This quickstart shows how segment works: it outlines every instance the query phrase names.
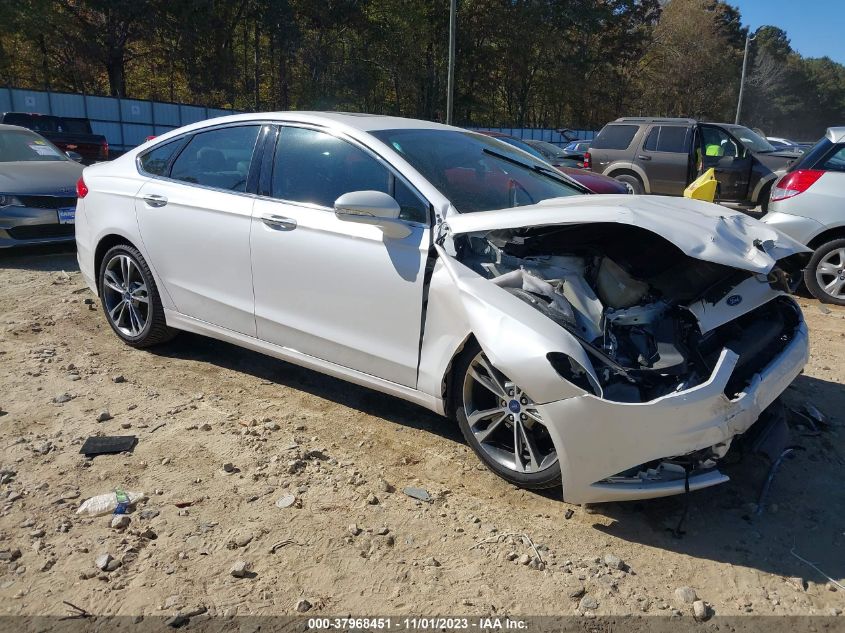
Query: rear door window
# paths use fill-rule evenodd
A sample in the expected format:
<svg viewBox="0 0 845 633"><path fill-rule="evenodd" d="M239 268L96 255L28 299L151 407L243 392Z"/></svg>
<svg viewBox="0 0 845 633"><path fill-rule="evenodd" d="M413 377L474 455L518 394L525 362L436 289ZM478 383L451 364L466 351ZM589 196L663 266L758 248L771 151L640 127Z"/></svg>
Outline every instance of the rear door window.
<svg viewBox="0 0 845 633"><path fill-rule="evenodd" d="M650 131L643 145L643 149L647 151L654 151L676 153L688 153L689 149L688 141L689 133L689 128L676 126L654 126Z"/></svg>
<svg viewBox="0 0 845 633"><path fill-rule="evenodd" d="M607 149L622 150L627 149L630 145L639 128L639 125L631 125L611 124L605 126L591 143L591 148L596 149Z"/></svg>
<svg viewBox="0 0 845 633"><path fill-rule="evenodd" d="M189 142L176 159L172 167L170 177L176 180L229 191L245 192L251 163L260 126L256 125L248 125L223 128L197 133Z"/></svg>
<svg viewBox="0 0 845 633"><path fill-rule="evenodd" d="M163 144L147 152L140 157L139 161L142 171L148 174L160 176L167 176L170 162L175 153L182 144L184 139L178 139L178 140Z"/></svg>

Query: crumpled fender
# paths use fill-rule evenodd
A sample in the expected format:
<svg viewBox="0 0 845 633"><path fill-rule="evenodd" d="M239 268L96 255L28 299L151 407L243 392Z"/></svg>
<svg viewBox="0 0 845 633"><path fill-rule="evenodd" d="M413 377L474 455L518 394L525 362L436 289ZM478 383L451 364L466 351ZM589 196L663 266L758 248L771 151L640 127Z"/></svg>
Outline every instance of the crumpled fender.
<svg viewBox="0 0 845 633"><path fill-rule="evenodd" d="M545 356L550 352L562 352L582 365L596 385L598 380L588 356L579 342L573 335L527 304L479 275L453 258L439 245L434 245L439 257L459 292L461 306L471 330L492 364L517 384L537 403L544 403L585 395L585 391L562 378L554 369Z"/></svg>

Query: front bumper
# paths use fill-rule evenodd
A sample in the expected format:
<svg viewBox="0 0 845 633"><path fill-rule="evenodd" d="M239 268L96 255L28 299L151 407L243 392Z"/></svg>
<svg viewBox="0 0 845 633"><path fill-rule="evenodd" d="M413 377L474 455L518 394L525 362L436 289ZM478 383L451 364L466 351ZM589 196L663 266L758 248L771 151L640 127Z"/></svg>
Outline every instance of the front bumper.
<svg viewBox="0 0 845 633"><path fill-rule="evenodd" d="M747 385L735 398L729 399L724 393L738 360L737 353L724 349L709 379L698 386L643 403L622 403L603 400L589 394L537 406L556 446L561 467L564 500L574 503L589 503L630 500L667 496L685 492L685 477L679 474L624 481L607 481L616 475L645 464L727 443L735 436L744 433L801 372L808 359L809 349L807 329L802 316L791 340ZM728 477L713 469L690 472L688 490L696 490L727 481Z"/></svg>
<svg viewBox="0 0 845 633"><path fill-rule="evenodd" d="M0 208L0 248L44 244L73 242L75 236L73 224L59 224L57 208L41 208L12 206Z"/></svg>

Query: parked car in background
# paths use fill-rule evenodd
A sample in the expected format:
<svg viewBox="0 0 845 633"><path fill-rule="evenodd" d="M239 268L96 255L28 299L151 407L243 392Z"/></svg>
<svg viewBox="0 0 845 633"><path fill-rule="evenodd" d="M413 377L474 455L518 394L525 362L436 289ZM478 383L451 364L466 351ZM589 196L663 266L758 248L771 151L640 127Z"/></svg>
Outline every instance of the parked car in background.
<svg viewBox="0 0 845 633"><path fill-rule="evenodd" d="M578 154L574 154L561 147L549 142L531 139L525 139L524 142L528 144L539 152L550 162L558 166L572 167L582 169L584 169L584 158L583 153Z"/></svg>
<svg viewBox="0 0 845 633"><path fill-rule="evenodd" d="M794 149L802 153L814 145L811 143L805 143L793 141L789 139L781 137L771 137L767 136L766 139L774 147L779 150L784 149Z"/></svg>
<svg viewBox="0 0 845 633"><path fill-rule="evenodd" d="M84 169L60 149L35 132L21 127L0 124L0 248L5 247L68 241L74 240L74 223L77 194L76 185Z"/></svg>
<svg viewBox="0 0 845 633"><path fill-rule="evenodd" d="M584 158L593 171L614 177L630 184L636 193L648 193L680 196L688 184L707 169L714 168L718 186L717 195L719 200L751 207L768 204L769 192L774 182L801 153L796 150L778 150L760 136L746 127L732 124L699 122L693 119L626 117L607 124L590 143L590 149Z"/></svg>
<svg viewBox="0 0 845 633"><path fill-rule="evenodd" d="M804 273L805 285L812 295L824 302L845 305L845 127L828 128L825 136L811 149L805 153L773 187L768 212L762 220L811 248L815 251Z"/></svg>
<svg viewBox="0 0 845 633"><path fill-rule="evenodd" d="M568 176L593 193L600 194L625 194L632 193L632 189L628 185L613 178L590 172L586 170L570 157L566 157L555 159L550 159L541 151L526 141L503 133L488 131L480 131L479 133L495 138L549 163L559 171Z"/></svg>
<svg viewBox="0 0 845 633"><path fill-rule="evenodd" d="M104 135L94 134L89 120L84 118L61 117L34 113L7 112L0 114L0 123L24 127L37 132L63 150L75 152L81 156L81 162L86 165L109 159L109 145Z"/></svg>
<svg viewBox="0 0 845 633"><path fill-rule="evenodd" d="M588 150L589 152L590 141L584 140L570 141L563 149L566 154L570 155L574 155L583 156Z"/></svg>
<svg viewBox="0 0 845 633"><path fill-rule="evenodd" d="M470 447L490 470L512 484L532 489L561 487L564 500L575 503L642 499L699 490L729 480L717 469L734 439L755 425L772 430L760 417L802 370L808 358L808 333L798 304L785 293L804 265L804 246L744 214L683 198L588 195L543 160L487 136L427 121L344 113L274 112L223 117L173 130L111 162L85 168L77 211L77 258L85 282L99 296L105 319L119 339L133 348L162 344L179 329L210 336L399 397L455 419Z"/></svg>

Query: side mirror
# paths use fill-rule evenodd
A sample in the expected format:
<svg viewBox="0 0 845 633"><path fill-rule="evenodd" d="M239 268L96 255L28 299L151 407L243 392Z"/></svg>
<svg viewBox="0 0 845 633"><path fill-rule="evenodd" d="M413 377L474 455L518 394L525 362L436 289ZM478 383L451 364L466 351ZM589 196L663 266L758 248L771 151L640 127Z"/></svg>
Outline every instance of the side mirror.
<svg viewBox="0 0 845 633"><path fill-rule="evenodd" d="M400 239L406 237L411 233L411 229L403 222L399 220L400 206L392 196L378 191L367 190L346 193L337 198L334 205L335 215L341 220L360 223L376 225L382 228L385 236Z"/></svg>
<svg viewBox="0 0 845 633"><path fill-rule="evenodd" d="M76 152L72 151L66 151L65 153L69 159L80 164L83 159L82 155Z"/></svg>

